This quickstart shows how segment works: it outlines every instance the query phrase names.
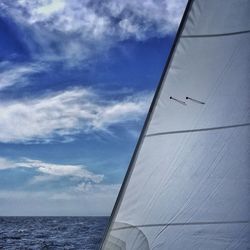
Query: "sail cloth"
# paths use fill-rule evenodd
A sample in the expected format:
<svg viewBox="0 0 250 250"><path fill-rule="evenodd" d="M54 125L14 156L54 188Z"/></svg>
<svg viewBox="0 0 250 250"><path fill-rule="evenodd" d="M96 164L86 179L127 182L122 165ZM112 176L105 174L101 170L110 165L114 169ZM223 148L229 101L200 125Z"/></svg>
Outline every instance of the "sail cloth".
<svg viewBox="0 0 250 250"><path fill-rule="evenodd" d="M250 0L195 0L189 2L169 60L149 114L113 212L110 225L101 249L128 249L245 249L249 248L250 180L250 72Z"/></svg>

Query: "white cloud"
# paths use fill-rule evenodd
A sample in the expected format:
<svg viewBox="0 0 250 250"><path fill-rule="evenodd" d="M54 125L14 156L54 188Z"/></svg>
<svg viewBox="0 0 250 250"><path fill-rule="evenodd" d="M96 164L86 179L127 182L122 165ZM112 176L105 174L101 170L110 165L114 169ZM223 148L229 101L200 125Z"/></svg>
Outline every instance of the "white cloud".
<svg viewBox="0 0 250 250"><path fill-rule="evenodd" d="M72 193L73 192L77 194L87 194L91 195L93 193L107 193L111 192L112 193L116 193L120 187L120 184L99 184L88 182L83 182L81 183L72 189Z"/></svg>
<svg viewBox="0 0 250 250"><path fill-rule="evenodd" d="M40 60L63 60L71 66L79 65L79 62L89 59L98 53L103 53L108 49L118 43L127 39L142 40L146 40L153 37L162 37L175 31L182 15L187 0L148 0L144 1L136 0L128 0L118 1L114 0L96 1L86 0L82 1L74 0L67 1L63 0L39 0L35 1L23 0L19 0L11 5L5 1L0 6L5 14L10 15L21 27L25 27L31 32L25 34L29 38L20 38L25 42L32 52L33 56ZM40 48L38 53L37 49L37 44Z"/></svg>
<svg viewBox="0 0 250 250"><path fill-rule="evenodd" d="M8 87L18 84L26 84L27 82L28 77L33 74L39 72L40 72L44 69L41 66L33 64L12 65L10 63L6 62L2 62L1 64L0 62L0 91Z"/></svg>
<svg viewBox="0 0 250 250"><path fill-rule="evenodd" d="M72 139L73 134L84 133L90 133L97 131L110 132L110 126L122 124L128 122L135 122L141 119L146 112L152 95L148 93L142 93L119 100L106 100L89 89L79 88L77 89L67 90L63 92L50 94L41 97L21 100L7 101L0 102L0 141L5 143L12 142L16 143L23 142L41 142L45 143L55 139Z"/></svg>
<svg viewBox="0 0 250 250"><path fill-rule="evenodd" d="M37 8L35 11L37 14L47 15L50 15L63 9L65 5L65 2L62 0L52 0L51 2L42 6Z"/></svg>
<svg viewBox="0 0 250 250"><path fill-rule="evenodd" d="M94 183L99 183L103 180L104 176L102 175L97 175L88 170L86 166L80 165L59 164L49 163L38 160L24 158L19 161L12 161L6 158L0 157L0 170L8 169L21 168L26 168L35 169L39 175L35 176L31 183L54 180L54 177L70 177L77 178L77 180L81 180L85 182Z"/></svg>
<svg viewBox="0 0 250 250"><path fill-rule="evenodd" d="M152 37L161 37L171 33L176 30L181 18L187 0L162 0L158 1L154 0L148 0L144 1L136 0L112 1L106 1L106 6L109 10L109 12L113 17L117 18L118 17L122 19L119 22L121 38L125 39L128 38L134 38L138 40L145 40Z"/></svg>
<svg viewBox="0 0 250 250"><path fill-rule="evenodd" d="M14 163L11 161L5 158L1 157L0 158L0 170L9 169L14 167Z"/></svg>
<svg viewBox="0 0 250 250"><path fill-rule="evenodd" d="M48 175L61 177L68 176L81 178L92 181L96 183L100 183L103 179L103 175L96 175L91 172L87 170L85 166L73 165L69 165L55 164L43 162L38 160L26 159L22 162L15 163L17 167L20 167L33 168L40 172L40 173Z"/></svg>
<svg viewBox="0 0 250 250"><path fill-rule="evenodd" d="M136 0L125 0L121 1L109 0L96 2L96 3L89 0L81 1L71 0L73 1L56 0L50 1L46 0L29 3L30 1L19 0L19 6L23 7L29 13L28 22L33 24L45 21L51 23L47 24L49 29L69 32L70 31L79 31L84 35L96 37L106 34L106 35L111 34L120 36L123 31L129 36L134 36L138 39L147 38L153 36L162 36L174 31L178 25L187 0L148 0L144 1ZM152 30L152 27L156 28L153 35ZM86 30L91 33L87 35ZM117 21L113 20L115 18L119 19ZM137 35L140 31L141 35Z"/></svg>

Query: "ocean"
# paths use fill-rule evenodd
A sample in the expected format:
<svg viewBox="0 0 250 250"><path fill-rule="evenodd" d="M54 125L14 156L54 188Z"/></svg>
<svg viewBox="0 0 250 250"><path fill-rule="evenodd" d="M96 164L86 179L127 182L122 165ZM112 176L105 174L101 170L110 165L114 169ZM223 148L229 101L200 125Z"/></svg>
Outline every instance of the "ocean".
<svg viewBox="0 0 250 250"><path fill-rule="evenodd" d="M98 249L102 239L108 221L108 217L0 217L0 249L7 250L40 250L74 249L93 250Z"/></svg>

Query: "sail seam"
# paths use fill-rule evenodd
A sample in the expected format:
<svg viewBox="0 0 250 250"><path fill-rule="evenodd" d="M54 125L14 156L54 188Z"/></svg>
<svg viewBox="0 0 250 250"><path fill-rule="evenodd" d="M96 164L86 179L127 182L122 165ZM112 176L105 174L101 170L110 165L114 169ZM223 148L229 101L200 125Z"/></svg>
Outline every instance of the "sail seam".
<svg viewBox="0 0 250 250"><path fill-rule="evenodd" d="M145 135L145 137L150 137L155 136L166 135L173 134L186 133L201 132L205 131L218 130L234 128L241 127L250 126L250 123L246 123L242 124L238 124L226 126L214 127L207 128L195 129L185 130L173 131L163 132L153 133Z"/></svg>
<svg viewBox="0 0 250 250"><path fill-rule="evenodd" d="M244 30L246 31L241 31L228 33L214 34L209 34L193 35L183 35L179 37L182 38L201 38L205 37L203 38L210 37L219 37L228 36L239 35L243 34L250 33L250 30Z"/></svg>
<svg viewBox="0 0 250 250"><path fill-rule="evenodd" d="M134 225L122 227L120 227L112 229L112 231L116 231L121 230L133 228L144 227L153 227L166 226L164 227L173 226L184 226L201 225L206 225L231 224L247 224L250 222L248 221L213 221L209 222L196 222L178 223L166 223L152 224L148 224Z"/></svg>

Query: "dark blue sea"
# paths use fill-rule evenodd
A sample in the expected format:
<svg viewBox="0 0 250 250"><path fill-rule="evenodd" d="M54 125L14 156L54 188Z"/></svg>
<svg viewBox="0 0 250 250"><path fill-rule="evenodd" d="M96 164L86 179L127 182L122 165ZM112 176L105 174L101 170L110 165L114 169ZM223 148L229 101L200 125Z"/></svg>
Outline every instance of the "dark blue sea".
<svg viewBox="0 0 250 250"><path fill-rule="evenodd" d="M108 217L0 217L0 249L13 250L22 250L41 249L45 250L70 249L82 249L87 250L98 249L108 221Z"/></svg>

